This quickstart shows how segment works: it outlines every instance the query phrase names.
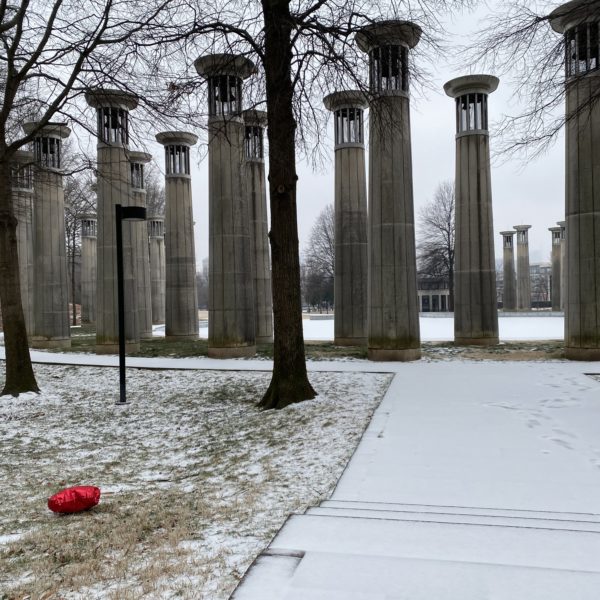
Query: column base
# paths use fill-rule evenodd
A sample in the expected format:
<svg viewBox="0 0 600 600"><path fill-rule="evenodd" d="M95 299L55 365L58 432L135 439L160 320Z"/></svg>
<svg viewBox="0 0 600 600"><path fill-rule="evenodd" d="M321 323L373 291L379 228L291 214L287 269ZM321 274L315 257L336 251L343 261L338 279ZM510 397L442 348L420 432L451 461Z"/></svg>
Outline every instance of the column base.
<svg viewBox="0 0 600 600"><path fill-rule="evenodd" d="M581 361L600 361L600 348L591 348L569 347L565 347L565 357L570 360Z"/></svg>
<svg viewBox="0 0 600 600"><path fill-rule="evenodd" d="M119 354L119 347L118 343L116 344L97 344L95 350L97 354ZM133 342L126 342L125 349L126 354L139 352L140 348L140 344Z"/></svg>
<svg viewBox="0 0 600 600"><path fill-rule="evenodd" d="M71 338L53 339L42 338L34 337L30 338L30 344L32 348L37 349L58 349L62 348L67 349L71 347Z"/></svg>
<svg viewBox="0 0 600 600"><path fill-rule="evenodd" d="M152 323L154 325L163 325L165 324L165 320L164 319L162 320L153 320Z"/></svg>
<svg viewBox="0 0 600 600"><path fill-rule="evenodd" d="M243 358L255 356L256 352L256 345L250 346L224 347L208 347L208 357L211 358L223 359L232 358Z"/></svg>
<svg viewBox="0 0 600 600"><path fill-rule="evenodd" d="M336 337L334 340L334 346L341 346L345 347L349 346L353 347L355 346L362 347L367 346L368 342L368 338L364 337L365 338L353 338Z"/></svg>
<svg viewBox="0 0 600 600"><path fill-rule="evenodd" d="M200 336L196 333L197 334L177 335L165 335L165 340L171 342L190 340L198 340Z"/></svg>
<svg viewBox="0 0 600 600"><path fill-rule="evenodd" d="M454 337L454 344L460 346L471 346L469 345L478 346L491 346L496 345L500 342L498 337L475 338L470 338Z"/></svg>
<svg viewBox="0 0 600 600"><path fill-rule="evenodd" d="M257 336L255 342L256 340L256 344L273 344L273 336L263 336L259 337Z"/></svg>
<svg viewBox="0 0 600 600"><path fill-rule="evenodd" d="M153 337L152 332L147 332L143 333L140 333L140 338L141 340L145 340L152 339Z"/></svg>
<svg viewBox="0 0 600 600"><path fill-rule="evenodd" d="M421 348L411 349L388 349L368 348L368 359L372 361L384 361L405 362L419 360L421 357Z"/></svg>

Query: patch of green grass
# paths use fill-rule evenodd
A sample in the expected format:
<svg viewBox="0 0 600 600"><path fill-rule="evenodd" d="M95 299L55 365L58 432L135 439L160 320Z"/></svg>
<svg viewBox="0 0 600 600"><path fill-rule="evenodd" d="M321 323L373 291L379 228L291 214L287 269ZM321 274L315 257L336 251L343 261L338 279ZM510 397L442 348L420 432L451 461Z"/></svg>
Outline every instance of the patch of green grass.
<svg viewBox="0 0 600 600"><path fill-rule="evenodd" d="M156 357L188 358L208 355L208 344L206 339L173 341L167 340L163 337L157 337L147 340L141 340L139 352L128 354L132 356L149 358ZM329 360L339 358L367 359L367 347L346 347L336 346L331 342L317 342L305 341L305 347L306 357L311 360ZM96 347L95 327L91 324L71 329L71 348L53 350L57 352L95 353ZM256 357L263 359L273 359L273 344L258 344Z"/></svg>
<svg viewBox="0 0 600 600"><path fill-rule="evenodd" d="M494 346L456 346L453 341L437 342L421 342L423 357L434 359L445 358L456 358L470 360L553 360L564 358L564 344L562 340L554 341L535 341L507 342ZM208 344L206 339L171 341L160 336L149 340L141 340L139 352L129 355L140 357L162 357L183 358L208 356ZM349 347L335 346L333 342L305 341L305 352L308 360L332 360L344 358L367 360L367 347ZM72 329L72 337L71 352L95 353L95 329L93 325L86 325ZM273 344L258 344L256 358L269 360L273 358ZM69 350L60 349L55 351L64 352Z"/></svg>

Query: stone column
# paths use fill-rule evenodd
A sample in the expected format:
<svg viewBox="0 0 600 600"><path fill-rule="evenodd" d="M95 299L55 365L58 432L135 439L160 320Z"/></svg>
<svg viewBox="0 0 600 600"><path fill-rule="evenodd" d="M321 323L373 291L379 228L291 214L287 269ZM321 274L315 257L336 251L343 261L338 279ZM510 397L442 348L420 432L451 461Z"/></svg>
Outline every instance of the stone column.
<svg viewBox="0 0 600 600"><path fill-rule="evenodd" d="M256 343L273 343L273 322L271 272L268 234L269 230L268 225L263 135L267 122L267 112L254 110L245 110L243 114L245 126L245 165L247 201L250 212L250 234L253 276L255 295Z"/></svg>
<svg viewBox="0 0 600 600"><path fill-rule="evenodd" d="M66 348L71 346L68 304L68 284L65 227L64 222L64 201L63 178L61 160L61 141L70 135L70 129L61 123L48 123L36 136L33 143L35 164L33 213L34 299L34 321L31 343L33 348ZM25 123L24 129L27 134L35 127L35 123Z"/></svg>
<svg viewBox="0 0 600 600"><path fill-rule="evenodd" d="M97 253L96 353L118 353L118 315L115 204L129 206L132 202L130 166L128 156L129 132L129 111L137 107L137 97L117 90L97 90L86 93L87 104L97 109L97 208L98 230ZM123 222L124 285L125 295L125 335L127 352L139 351L139 335L136 282L134 278L135 260L131 234L132 223Z"/></svg>
<svg viewBox="0 0 600 600"><path fill-rule="evenodd" d="M81 323L95 323L96 319L97 266L97 220L96 215L89 214L82 217L81 222Z"/></svg>
<svg viewBox="0 0 600 600"><path fill-rule="evenodd" d="M566 221L557 222L557 224L561 229L560 252L560 272L561 276L560 285L560 310L564 312L565 306L565 300L567 296L568 287L567 280L567 265L566 252L567 248L566 239Z"/></svg>
<svg viewBox="0 0 600 600"><path fill-rule="evenodd" d="M335 158L335 261L334 284L334 344L341 346L367 345L367 291L368 283L367 208L363 111L367 104L364 94L358 91L342 91L331 94L324 98L326 108L334 112Z"/></svg>
<svg viewBox="0 0 600 600"><path fill-rule="evenodd" d="M503 236L503 311L514 311L517 307L517 293L514 254L514 231L504 231L499 233Z"/></svg>
<svg viewBox="0 0 600 600"><path fill-rule="evenodd" d="M165 227L166 231L165 248L166 277L165 286L165 337L175 340L188 339L197 339L199 331L196 286L195 248L190 165L190 149L197 141L197 136L188 132L175 131L156 134L157 141L165 146Z"/></svg>
<svg viewBox="0 0 600 600"><path fill-rule="evenodd" d="M598 241L600 228L600 106L598 99L600 92L600 0L574 0L555 9L551 14L551 25L555 31L564 34L566 49L566 177L567 269L568 285L565 306L565 354L567 358L577 360L600 360L600 303L597 298L600 285L600 245Z"/></svg>
<svg viewBox="0 0 600 600"><path fill-rule="evenodd" d="M208 81L209 121L209 311L208 355L217 358L252 356L256 351L256 324L252 270L250 215L244 170L244 141L245 129L242 117L242 81L255 72L254 64L241 55L216 54L199 57L195 63L196 70Z"/></svg>
<svg viewBox="0 0 600 600"><path fill-rule="evenodd" d="M33 183L33 153L24 151L17 151L14 163L11 168L11 193L14 213L17 219L17 237L21 296L26 328L29 339L33 333L34 323L34 270L33 237L33 196L34 192Z"/></svg>
<svg viewBox="0 0 600 600"><path fill-rule="evenodd" d="M529 225L515 225L517 240L517 310L522 311L530 311L532 306L531 301L531 284L528 237L528 230L532 227Z"/></svg>
<svg viewBox="0 0 600 600"><path fill-rule="evenodd" d="M495 76L477 74L458 77L444 84L445 93L456 100L456 171L455 184L456 220L455 265L454 336L456 344L493 345L498 343L498 324L491 185L488 119L488 96L497 88L499 81Z"/></svg>
<svg viewBox="0 0 600 600"><path fill-rule="evenodd" d="M371 101L370 109L369 198L368 223L369 255L368 320L368 355L370 360L415 360L421 357L416 270L409 95L409 52L419 41L421 30L416 24L404 21L384 21L364 27L355 37L359 48L369 54Z"/></svg>
<svg viewBox="0 0 600 600"><path fill-rule="evenodd" d="M152 314L152 320L153 324L165 324L165 299L166 277L164 223L164 217L160 216L150 216L148 221L150 271Z"/></svg>
<svg viewBox="0 0 600 600"><path fill-rule="evenodd" d="M548 229L551 233L552 248L551 252L552 270L551 295L552 311L560 311L561 285L561 227L553 227Z"/></svg>
<svg viewBox="0 0 600 600"><path fill-rule="evenodd" d="M148 227L146 221L128 222L131 232L135 258L134 275L137 292L137 307L140 339L152 339L152 313L148 231ZM144 165L151 161L152 157L149 153L131 151L129 155L131 173L132 195L131 205L135 206L146 207L146 193L144 179Z"/></svg>

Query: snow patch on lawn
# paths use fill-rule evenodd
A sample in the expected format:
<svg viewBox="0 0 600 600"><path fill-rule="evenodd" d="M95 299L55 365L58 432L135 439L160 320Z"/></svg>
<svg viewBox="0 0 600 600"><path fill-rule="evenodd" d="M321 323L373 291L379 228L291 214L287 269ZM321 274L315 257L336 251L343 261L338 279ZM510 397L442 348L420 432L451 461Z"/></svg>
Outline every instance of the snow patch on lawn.
<svg viewBox="0 0 600 600"><path fill-rule="evenodd" d="M6 484L0 509L0 586L10 597L39 596L45 592L59 598L204 598L214 600L227 598L246 568L274 535L289 513L314 505L331 492L392 377L386 374L336 373L311 373L310 379L320 396L280 411L259 411L255 404L269 384L270 374L261 372L155 371L128 369L128 406L114 406L118 384L118 369L39 365L35 371L43 393L0 398L0 476ZM101 504L90 512L60 517L48 512L46 498L65 486L88 484L102 488Z"/></svg>

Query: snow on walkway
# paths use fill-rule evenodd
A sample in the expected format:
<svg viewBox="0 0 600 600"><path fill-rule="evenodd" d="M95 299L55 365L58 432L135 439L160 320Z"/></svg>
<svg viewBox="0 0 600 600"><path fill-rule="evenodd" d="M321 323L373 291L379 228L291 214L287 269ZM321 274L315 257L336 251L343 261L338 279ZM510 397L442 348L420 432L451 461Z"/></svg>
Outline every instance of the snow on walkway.
<svg viewBox="0 0 600 600"><path fill-rule="evenodd" d="M234 600L453 600L512 600L526 598L530 600L597 600L600 591L600 382L584 373L600 370L595 363L471 363L456 361L397 365L393 382L331 498L302 515L292 515L233 595Z"/></svg>

